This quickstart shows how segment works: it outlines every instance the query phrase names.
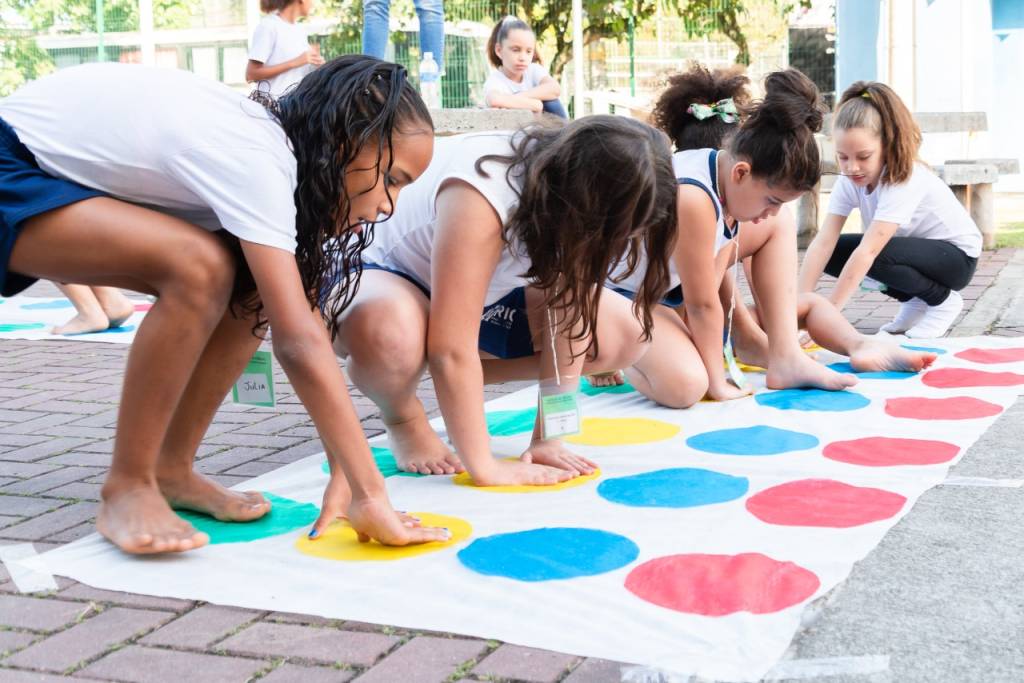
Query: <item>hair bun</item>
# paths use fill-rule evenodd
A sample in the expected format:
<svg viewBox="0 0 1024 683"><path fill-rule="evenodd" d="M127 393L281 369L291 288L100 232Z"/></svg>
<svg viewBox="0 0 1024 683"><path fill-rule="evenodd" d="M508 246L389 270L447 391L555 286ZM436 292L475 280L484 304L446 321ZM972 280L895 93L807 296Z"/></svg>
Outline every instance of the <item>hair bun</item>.
<svg viewBox="0 0 1024 683"><path fill-rule="evenodd" d="M823 122L824 110L818 89L808 77L796 69L787 69L769 74L765 80L765 96L761 105L757 109L756 116L771 121L780 129L789 130L806 127L812 132L820 132Z"/></svg>

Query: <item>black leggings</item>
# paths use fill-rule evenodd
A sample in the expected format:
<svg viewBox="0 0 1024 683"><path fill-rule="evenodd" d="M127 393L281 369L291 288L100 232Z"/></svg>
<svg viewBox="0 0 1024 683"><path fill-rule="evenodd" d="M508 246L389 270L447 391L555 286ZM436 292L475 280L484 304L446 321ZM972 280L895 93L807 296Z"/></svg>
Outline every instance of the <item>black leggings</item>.
<svg viewBox="0 0 1024 683"><path fill-rule="evenodd" d="M923 300L930 306L941 304L948 297L951 290L961 291L970 281L976 269L977 258L967 256L963 251L951 243L940 240L910 237L892 237L876 258L866 275L886 285L886 294L902 302L915 297ZM837 278L853 252L861 243L863 234L842 234L839 238L837 245L825 268L825 272Z"/></svg>

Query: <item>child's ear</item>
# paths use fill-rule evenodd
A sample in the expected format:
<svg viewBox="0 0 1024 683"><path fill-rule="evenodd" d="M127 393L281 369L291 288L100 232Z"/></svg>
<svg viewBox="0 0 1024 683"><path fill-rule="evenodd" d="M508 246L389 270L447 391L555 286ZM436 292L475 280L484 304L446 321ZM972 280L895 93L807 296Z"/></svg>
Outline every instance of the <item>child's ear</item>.
<svg viewBox="0 0 1024 683"><path fill-rule="evenodd" d="M738 161L732 166L731 177L734 182L740 182L751 175L751 166L749 162L745 161Z"/></svg>

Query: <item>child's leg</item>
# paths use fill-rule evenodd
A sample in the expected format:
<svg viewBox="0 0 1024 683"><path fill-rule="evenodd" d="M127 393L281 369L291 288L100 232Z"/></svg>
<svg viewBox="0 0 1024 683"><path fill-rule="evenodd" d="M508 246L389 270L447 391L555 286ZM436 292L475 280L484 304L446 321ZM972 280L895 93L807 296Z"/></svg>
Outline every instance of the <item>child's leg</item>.
<svg viewBox="0 0 1024 683"><path fill-rule="evenodd" d="M546 100L542 102L543 112L557 116L564 119L568 119L568 115L562 103L559 99L555 99L551 100Z"/></svg>
<svg viewBox="0 0 1024 683"><path fill-rule="evenodd" d="M738 294L735 279L730 268L726 273L719 290L719 296L723 311L727 316L731 305L734 305L732 330L734 349L737 358L750 365L765 367L769 361L768 349L769 345L767 336L759 324L753 312L745 305ZM728 318L725 323L728 327Z"/></svg>
<svg viewBox="0 0 1024 683"><path fill-rule="evenodd" d="M427 297L414 285L400 276L382 270L365 270L358 292L352 303L342 314L339 333L334 347L339 356L348 358L347 369L352 382L380 408L392 451L400 468L423 474L451 474L462 469L458 458L430 427L424 408L416 393L426 367L426 337L429 303Z"/></svg>
<svg viewBox="0 0 1024 683"><path fill-rule="evenodd" d="M655 323L650 347L641 359L625 371L631 383L643 394L661 405L672 408L688 408L703 398L708 388L708 377L702 361L680 316L673 310L665 306L656 306L654 313Z"/></svg>
<svg viewBox="0 0 1024 683"><path fill-rule="evenodd" d="M156 484L156 462L168 426L201 353L224 310L231 293L234 269L233 257L214 235L173 217L108 198L93 198L39 215L26 222L12 252L9 270L54 280L123 287L159 296L141 325L128 356L112 465L103 490L97 525L102 534L128 552L146 553L187 550L207 543L206 535L198 532L172 512Z"/></svg>
<svg viewBox="0 0 1024 683"><path fill-rule="evenodd" d="M109 321L100 303L89 286L74 284L63 284L55 282L56 286L72 303L76 311L77 315L65 323L53 328L52 333L60 335L75 335L102 331L108 329Z"/></svg>
<svg viewBox="0 0 1024 683"><path fill-rule="evenodd" d="M97 286L91 288L94 295L105 313L110 328L115 328L120 326L131 317L134 312L134 304L118 288Z"/></svg>

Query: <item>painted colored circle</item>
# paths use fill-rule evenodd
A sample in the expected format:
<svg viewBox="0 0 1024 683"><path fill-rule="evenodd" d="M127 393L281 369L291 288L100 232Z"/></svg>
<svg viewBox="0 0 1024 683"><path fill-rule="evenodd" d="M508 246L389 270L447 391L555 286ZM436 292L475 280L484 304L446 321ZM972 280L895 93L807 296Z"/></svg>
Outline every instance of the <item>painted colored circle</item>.
<svg viewBox="0 0 1024 683"><path fill-rule="evenodd" d="M503 410L487 412L486 416L488 432L493 436L509 436L532 431L536 418L536 408L520 410Z"/></svg>
<svg viewBox="0 0 1024 683"><path fill-rule="evenodd" d="M726 502L740 498L746 494L749 488L749 482L746 478L732 476L710 470L697 468L672 468L606 480L599 485L597 491L600 496L611 502L633 507L687 508Z"/></svg>
<svg viewBox="0 0 1024 683"><path fill-rule="evenodd" d="M622 394L635 392L637 390L627 381L620 385L616 385L600 387L593 386L585 377L580 381L580 392L587 396L591 396L603 394Z"/></svg>
<svg viewBox="0 0 1024 683"><path fill-rule="evenodd" d="M580 445L603 446L611 446L641 444L666 440L675 436L682 430L679 426L658 420L643 418L583 418L581 434L566 437L565 441Z"/></svg>
<svg viewBox="0 0 1024 683"><path fill-rule="evenodd" d="M820 443L814 435L760 425L753 427L719 430L699 434L687 439L687 445L694 449L706 452L729 455L750 455L754 456L771 455L814 448Z"/></svg>
<svg viewBox="0 0 1024 683"><path fill-rule="evenodd" d="M818 389L787 389L756 394L755 399L759 405L784 410L837 412L857 410L870 404L870 400L861 394L850 391L829 391Z"/></svg>
<svg viewBox="0 0 1024 683"><path fill-rule="evenodd" d="M578 487L601 477L601 471L598 469L590 475L582 475L566 481L544 486L516 485L482 486L476 486L468 472L459 473L452 478L453 484L470 487L476 490L491 493L542 493ZM518 460L518 458L510 458L507 460Z"/></svg>
<svg viewBox="0 0 1024 683"><path fill-rule="evenodd" d="M847 362L839 362L828 365L827 367L838 373L846 373L853 374L862 379L873 379L886 380L905 379L913 377L918 373L912 372L890 371L875 371L859 372L853 369L851 364Z"/></svg>
<svg viewBox="0 0 1024 683"><path fill-rule="evenodd" d="M399 469L396 461L390 449L371 445L371 452L374 458L375 463L384 478L395 476L419 477L428 476L419 473L407 472ZM330 470L329 463L325 460L322 464L321 468L323 472L329 474Z"/></svg>
<svg viewBox="0 0 1024 683"><path fill-rule="evenodd" d="M626 579L625 587L643 600L674 611L707 616L722 616L739 612L758 614L774 613L801 603L811 597L819 589L820 581L814 573L791 562L778 561L759 553L745 553L736 555L686 554L667 556L648 561L632 570Z"/></svg>
<svg viewBox="0 0 1024 683"><path fill-rule="evenodd" d="M1018 347L1016 348L990 349L972 348L956 353L955 357L973 362L987 364L992 364L1016 362L1024 361L1024 347Z"/></svg>
<svg viewBox="0 0 1024 683"><path fill-rule="evenodd" d="M11 332L31 330L44 328L47 326L42 323L32 323L4 322L0 322L0 332Z"/></svg>
<svg viewBox="0 0 1024 683"><path fill-rule="evenodd" d="M464 566L477 573L529 582L545 581L597 575L618 569L634 561L640 552L638 546L626 537L601 530L582 528L556 527L500 534L478 539L458 553L458 557Z"/></svg>
<svg viewBox="0 0 1024 683"><path fill-rule="evenodd" d="M148 311L152 308L153 304L148 302L146 303L139 303L134 305L134 310L137 312L144 312Z"/></svg>
<svg viewBox="0 0 1024 683"><path fill-rule="evenodd" d="M893 398L886 401L885 412L892 417L925 420L949 420L976 419L1000 414L1004 409L999 405L968 396L959 396L939 399L916 397Z"/></svg>
<svg viewBox="0 0 1024 683"><path fill-rule="evenodd" d="M110 334L125 333L130 332L135 330L135 325L123 325L118 327L117 327L86 334Z"/></svg>
<svg viewBox="0 0 1024 683"><path fill-rule="evenodd" d="M272 503L270 512L259 519L247 522L224 522L204 514L184 510L176 511L177 515L192 524L196 529L209 535L211 544L248 542L283 534L313 524L319 515L319 508L315 505L277 496L269 493L263 493L264 497Z"/></svg>
<svg viewBox="0 0 1024 683"><path fill-rule="evenodd" d="M935 347L918 346L905 344L901 344L902 348L914 351L927 352L934 353L938 355L942 355L947 353L946 349Z"/></svg>
<svg viewBox="0 0 1024 683"><path fill-rule="evenodd" d="M906 502L905 496L877 488L859 487L828 479L808 479L790 482L761 491L746 500L746 509L761 521L774 525L812 527L848 528L891 518L898 514Z"/></svg>
<svg viewBox="0 0 1024 683"><path fill-rule="evenodd" d="M26 310L51 310L71 308L73 307L72 301L65 299L59 299L57 300L27 304L23 304L19 307Z"/></svg>
<svg viewBox="0 0 1024 683"><path fill-rule="evenodd" d="M1004 386L1015 386L1024 384L1024 375L1008 372L999 373L960 368L945 368L927 372L922 379L925 385L937 388L999 387Z"/></svg>
<svg viewBox="0 0 1024 683"><path fill-rule="evenodd" d="M876 467L914 465L930 465L948 462L956 457L960 450L955 444L939 441L883 437L869 437L860 439L832 442L823 449L823 456L834 461L863 466Z"/></svg>
<svg viewBox="0 0 1024 683"><path fill-rule="evenodd" d="M434 542L404 546L385 546L374 540L366 543L359 542L356 531L344 520L336 520L314 541L303 535L295 541L295 547L303 554L328 560L358 562L363 561L392 561L437 552L448 548L469 538L472 533L472 527L467 521L454 517L429 513L411 512L412 515L420 519L422 526L429 527L446 527L451 533L451 538L445 542Z"/></svg>

